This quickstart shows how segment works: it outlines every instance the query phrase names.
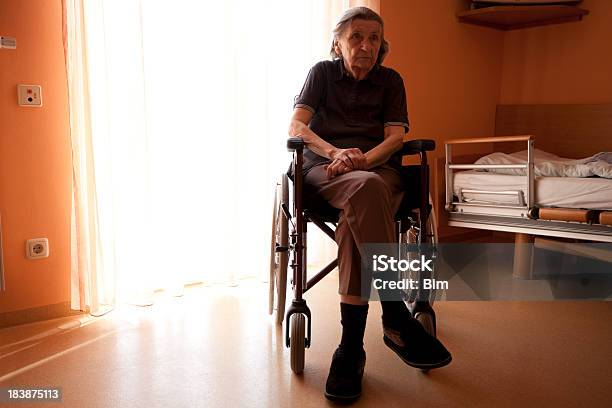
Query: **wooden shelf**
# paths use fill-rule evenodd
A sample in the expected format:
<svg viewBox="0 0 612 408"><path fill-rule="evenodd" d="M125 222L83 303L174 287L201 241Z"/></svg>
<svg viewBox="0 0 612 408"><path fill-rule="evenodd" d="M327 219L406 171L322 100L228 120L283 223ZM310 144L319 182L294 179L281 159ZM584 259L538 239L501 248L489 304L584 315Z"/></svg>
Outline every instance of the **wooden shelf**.
<svg viewBox="0 0 612 408"><path fill-rule="evenodd" d="M581 20L583 16L588 14L589 11L575 6L557 5L538 5L536 6L524 5L522 6L495 6L458 12L456 15L460 22L490 27L503 30L510 30L530 27L551 24L555 24Z"/></svg>

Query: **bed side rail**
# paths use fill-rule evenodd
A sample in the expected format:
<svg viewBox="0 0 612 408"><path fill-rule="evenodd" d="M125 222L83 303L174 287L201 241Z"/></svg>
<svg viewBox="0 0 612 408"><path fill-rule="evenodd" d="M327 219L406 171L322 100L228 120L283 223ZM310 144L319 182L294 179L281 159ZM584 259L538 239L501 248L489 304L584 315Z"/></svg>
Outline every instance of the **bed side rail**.
<svg viewBox="0 0 612 408"><path fill-rule="evenodd" d="M502 208L508 211L514 212L519 216L523 217L531 214L534 207L534 164L533 157L534 139L533 135L516 135L512 136L482 137L458 139L449 140L445 142L445 187L446 194L445 207L447 211L451 212L455 211L455 207L459 205L463 207L486 207L485 212L489 212L492 208ZM520 200L517 206L500 205L488 205L484 206L474 203L466 203L454 201L453 181L453 170L472 170L477 169L481 170L492 169L522 169L526 169L526 196L524 200ZM490 165L476 164L454 164L452 158L452 146L461 144L494 143L502 143L504 142L525 142L527 146L527 163L523 164L502 164L498 165L494 164ZM490 194L493 192L482 190L472 190L469 192L485 194ZM500 192L503 194L509 194L506 192Z"/></svg>

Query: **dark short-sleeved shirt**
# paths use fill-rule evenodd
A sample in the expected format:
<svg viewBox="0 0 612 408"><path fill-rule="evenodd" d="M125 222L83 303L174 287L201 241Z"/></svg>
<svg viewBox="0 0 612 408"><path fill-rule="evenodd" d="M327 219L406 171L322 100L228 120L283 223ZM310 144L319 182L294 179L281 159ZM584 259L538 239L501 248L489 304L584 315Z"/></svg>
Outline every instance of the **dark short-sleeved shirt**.
<svg viewBox="0 0 612 408"><path fill-rule="evenodd" d="M333 61L321 61L312 67L307 77L300 94L296 97L294 107L304 108L314 113L309 128L321 138L338 148L359 148L365 153L384 141L384 127L389 126L403 126L407 133L409 128L405 90L402 78L395 70L377 64L364 80L358 81L352 78L346 71L342 60L338 59ZM316 164L330 161L306 148L304 152L304 174ZM397 153L387 162L394 167L401 166L401 157Z"/></svg>

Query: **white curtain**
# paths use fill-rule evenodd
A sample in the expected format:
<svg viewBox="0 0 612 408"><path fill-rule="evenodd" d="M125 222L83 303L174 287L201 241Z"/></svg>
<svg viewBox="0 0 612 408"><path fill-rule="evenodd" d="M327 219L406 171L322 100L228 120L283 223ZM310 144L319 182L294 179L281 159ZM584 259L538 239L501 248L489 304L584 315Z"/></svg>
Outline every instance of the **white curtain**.
<svg viewBox="0 0 612 408"><path fill-rule="evenodd" d="M269 252L269 218L274 183L279 174L286 169L290 159L284 147L294 95L298 94L309 68L317 61L328 58L331 30L340 13L349 6L348 0L268 1L227 0L216 2L141 0L64 0L65 44L69 91L74 175L72 297L73 308L102 313L118 301L149 305L157 288L179 296L185 284L195 282L234 284L243 277L266 278ZM333 256L335 248L315 233L309 256L314 261Z"/></svg>

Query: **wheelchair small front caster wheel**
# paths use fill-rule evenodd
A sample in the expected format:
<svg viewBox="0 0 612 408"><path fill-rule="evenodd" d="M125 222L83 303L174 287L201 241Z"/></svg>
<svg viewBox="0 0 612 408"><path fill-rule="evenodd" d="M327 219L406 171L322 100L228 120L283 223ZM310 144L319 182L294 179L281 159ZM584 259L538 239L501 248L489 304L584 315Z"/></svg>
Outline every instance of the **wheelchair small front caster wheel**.
<svg viewBox="0 0 612 408"><path fill-rule="evenodd" d="M301 313L296 313L291 316L290 356L291 354L291 368L294 373L298 374L302 374L305 362L305 332L306 324L305 315Z"/></svg>

